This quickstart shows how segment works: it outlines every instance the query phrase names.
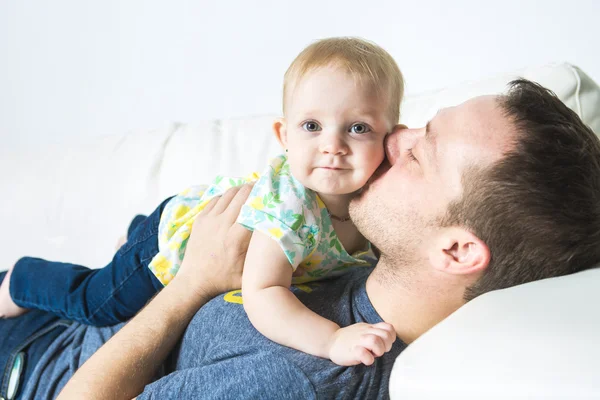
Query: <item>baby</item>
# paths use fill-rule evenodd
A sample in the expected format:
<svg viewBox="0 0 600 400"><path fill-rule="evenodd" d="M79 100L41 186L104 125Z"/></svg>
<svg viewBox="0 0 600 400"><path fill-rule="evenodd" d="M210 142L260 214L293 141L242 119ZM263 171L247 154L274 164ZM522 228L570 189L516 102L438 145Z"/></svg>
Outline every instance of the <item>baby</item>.
<svg viewBox="0 0 600 400"><path fill-rule="evenodd" d="M398 123L403 84L401 72L391 56L375 44L357 38L331 38L314 42L299 54L285 74L283 100L284 117L275 121L273 127L275 135L285 152L272 160L261 175L253 174L245 178L217 177L211 185L193 187L163 202L156 211L137 226L124 245L105 268L94 270L79 266L25 257L18 261L0 287L0 314L13 317L29 308L43 309L67 318L89 324L104 325L126 320L137 312L157 290L169 283L179 268L194 219L212 198L222 194L230 187L256 181L251 193L238 218L238 222L253 232L246 258L242 281L243 304L250 320L257 330L275 342L318 356L328 358L340 365L371 364L374 359L390 349L396 333L390 324L356 324L343 328L306 308L290 291L290 285L334 277L357 267L373 265L375 258L369 244L348 217L348 202L367 182L384 158L383 138Z"/></svg>

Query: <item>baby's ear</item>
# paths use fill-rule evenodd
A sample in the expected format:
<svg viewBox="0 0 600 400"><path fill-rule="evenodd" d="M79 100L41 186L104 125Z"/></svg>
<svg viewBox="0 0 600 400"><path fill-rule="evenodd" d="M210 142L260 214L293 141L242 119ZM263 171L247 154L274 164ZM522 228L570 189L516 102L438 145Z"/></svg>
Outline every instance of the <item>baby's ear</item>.
<svg viewBox="0 0 600 400"><path fill-rule="evenodd" d="M285 118L277 118L273 124L273 131L276 137L276 138L282 147L282 148L286 149L287 147L287 136L286 123Z"/></svg>

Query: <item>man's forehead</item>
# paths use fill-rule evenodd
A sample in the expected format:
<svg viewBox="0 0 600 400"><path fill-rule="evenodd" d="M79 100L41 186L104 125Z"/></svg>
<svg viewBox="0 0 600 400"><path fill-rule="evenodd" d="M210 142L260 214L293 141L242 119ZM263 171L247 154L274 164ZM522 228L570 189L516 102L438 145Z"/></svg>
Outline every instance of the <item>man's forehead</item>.
<svg viewBox="0 0 600 400"><path fill-rule="evenodd" d="M470 99L456 106L444 108L438 111L434 119L443 120L446 124L456 125L454 128L465 130L470 134L487 139L492 139L499 136L506 137L506 134L513 131L513 125L503 111L497 95L485 95Z"/></svg>
<svg viewBox="0 0 600 400"><path fill-rule="evenodd" d="M480 152L484 155L491 155L496 158L510 149L514 138L514 127L503 111L497 95L487 95L475 97L456 106L440 109L429 124L431 129L440 140L458 144L469 148L475 152Z"/></svg>
<svg viewBox="0 0 600 400"><path fill-rule="evenodd" d="M487 113L494 110L499 110L499 95L483 95L471 98L457 105L440 108L432 119L434 119L441 115L461 115L477 113Z"/></svg>

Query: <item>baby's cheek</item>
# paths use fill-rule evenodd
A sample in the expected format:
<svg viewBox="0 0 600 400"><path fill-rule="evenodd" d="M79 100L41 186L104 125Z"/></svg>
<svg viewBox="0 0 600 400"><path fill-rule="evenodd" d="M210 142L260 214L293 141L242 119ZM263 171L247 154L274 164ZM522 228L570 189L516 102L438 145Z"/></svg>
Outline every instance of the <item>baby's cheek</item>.
<svg viewBox="0 0 600 400"><path fill-rule="evenodd" d="M366 169L371 176L379 166L385 157L385 152L382 146L374 149L366 160Z"/></svg>
<svg viewBox="0 0 600 400"><path fill-rule="evenodd" d="M310 173L310 169L305 162L303 162L302 158L298 157L298 159L292 159L290 156L289 160L290 166L290 171L293 177L300 181L303 185L308 187L307 177Z"/></svg>
<svg viewBox="0 0 600 400"><path fill-rule="evenodd" d="M375 172L380 165L383 160L385 156L385 151L379 152L373 152L369 157L364 160L363 166L359 180L360 187L363 187Z"/></svg>

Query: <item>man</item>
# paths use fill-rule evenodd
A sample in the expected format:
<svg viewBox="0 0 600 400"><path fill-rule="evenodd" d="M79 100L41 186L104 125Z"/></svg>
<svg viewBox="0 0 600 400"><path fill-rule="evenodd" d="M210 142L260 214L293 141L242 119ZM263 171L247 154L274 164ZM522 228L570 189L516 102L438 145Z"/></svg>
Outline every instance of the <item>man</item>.
<svg viewBox="0 0 600 400"><path fill-rule="evenodd" d="M390 350L380 343L373 366L342 367L269 342L254 330L243 313L240 297L234 292L208 299L237 286L249 234L233 222L250 189L232 190L213 203L196 222L185 259L178 276L80 368L61 393L61 398L234 398L386 398L389 373L395 357L412 341L471 299L488 291L590 268L600 260L600 141L578 117L545 89L528 81L515 81L508 95L479 97L458 106L442 110L423 129L410 129L400 126L386 139L386 160L365 190L351 203L350 214L358 229L382 252L377 266L371 271L360 269L337 280L293 288L295 294L309 307L340 324L391 322L398 337ZM72 325L62 333L42 356L23 394L36 398L55 395L73 371L99 347L117 328L100 329Z"/></svg>

